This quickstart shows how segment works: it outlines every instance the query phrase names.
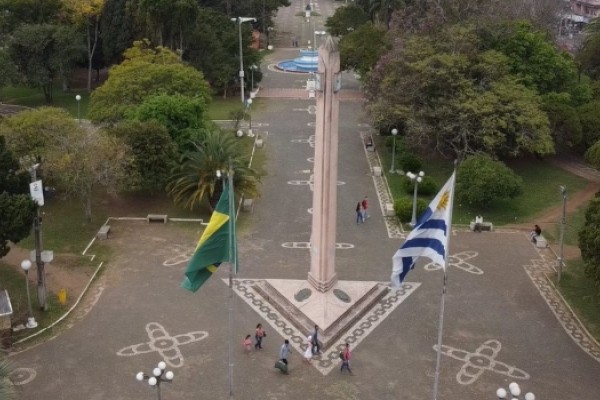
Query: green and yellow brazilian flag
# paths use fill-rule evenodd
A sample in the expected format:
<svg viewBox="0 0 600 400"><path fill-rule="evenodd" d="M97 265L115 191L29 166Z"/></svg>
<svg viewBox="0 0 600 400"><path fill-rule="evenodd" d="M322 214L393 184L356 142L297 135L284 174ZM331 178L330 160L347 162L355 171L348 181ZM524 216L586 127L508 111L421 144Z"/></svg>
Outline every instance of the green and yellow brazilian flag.
<svg viewBox="0 0 600 400"><path fill-rule="evenodd" d="M188 264L184 279L181 286L189 291L196 292L208 279L215 272L222 262L234 262L235 272L237 272L237 266L235 254L236 250L235 245L235 217L230 199L230 185L225 185L224 190L212 215L208 225L202 234L191 259Z"/></svg>

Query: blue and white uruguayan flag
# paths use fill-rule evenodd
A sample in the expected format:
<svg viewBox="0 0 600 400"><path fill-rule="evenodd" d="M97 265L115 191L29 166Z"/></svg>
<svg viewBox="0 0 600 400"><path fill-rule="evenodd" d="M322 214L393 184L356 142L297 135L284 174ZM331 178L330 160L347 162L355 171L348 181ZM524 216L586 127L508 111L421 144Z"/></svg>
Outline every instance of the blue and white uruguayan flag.
<svg viewBox="0 0 600 400"><path fill-rule="evenodd" d="M448 237L451 231L451 225L452 207L455 178L455 171L441 190L429 205L427 209L421 216L403 244L393 257L393 268L391 279L393 287L399 287L404 280L408 272L413 269L418 257L426 257L445 268L445 262L448 249Z"/></svg>

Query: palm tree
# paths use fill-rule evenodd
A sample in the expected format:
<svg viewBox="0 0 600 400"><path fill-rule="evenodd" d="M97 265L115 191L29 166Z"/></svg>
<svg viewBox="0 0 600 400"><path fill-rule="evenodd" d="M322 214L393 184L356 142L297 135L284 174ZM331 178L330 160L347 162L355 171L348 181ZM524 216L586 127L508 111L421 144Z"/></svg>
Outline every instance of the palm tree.
<svg viewBox="0 0 600 400"><path fill-rule="evenodd" d="M15 394L14 387L9 380L9 376L12 371L12 367L10 363L5 359L0 356L0 399L10 400L15 398Z"/></svg>
<svg viewBox="0 0 600 400"><path fill-rule="evenodd" d="M260 177L256 170L248 166L249 162L239 139L232 135L217 131L207 133L202 142L194 143L195 150L187 153L183 156L180 165L175 168L167 186L167 191L176 203L190 209L196 207L207 197L212 212L222 192L222 185L216 175L216 170L227 170L230 163L233 170L235 192L239 195L243 194L248 197L257 196Z"/></svg>

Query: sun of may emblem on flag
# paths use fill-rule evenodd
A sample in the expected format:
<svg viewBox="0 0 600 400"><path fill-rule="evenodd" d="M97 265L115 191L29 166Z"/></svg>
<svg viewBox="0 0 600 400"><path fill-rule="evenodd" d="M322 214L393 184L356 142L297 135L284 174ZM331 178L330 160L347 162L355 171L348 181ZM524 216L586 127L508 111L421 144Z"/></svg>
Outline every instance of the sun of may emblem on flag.
<svg viewBox="0 0 600 400"><path fill-rule="evenodd" d="M444 210L448 207L450 200L450 193L449 191L445 191L442 195L440 200L437 206L437 210Z"/></svg>

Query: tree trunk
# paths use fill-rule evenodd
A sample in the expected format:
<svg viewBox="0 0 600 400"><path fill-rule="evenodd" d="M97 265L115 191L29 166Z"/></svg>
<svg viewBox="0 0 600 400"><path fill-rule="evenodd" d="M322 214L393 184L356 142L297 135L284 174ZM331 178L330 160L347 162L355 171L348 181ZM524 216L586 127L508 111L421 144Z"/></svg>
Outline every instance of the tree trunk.
<svg viewBox="0 0 600 400"><path fill-rule="evenodd" d="M89 20L87 26L87 34L88 56L88 68L87 89L88 93L91 93L92 85L92 69L93 58L97 45L98 41L99 27L99 18L95 17L89 17L94 19L94 21ZM90 31L90 25L93 23L94 33L93 44Z"/></svg>
<svg viewBox="0 0 600 400"><path fill-rule="evenodd" d="M92 201L91 196L92 198L91 190L86 194L81 194L85 197L83 198L85 217L88 222L92 222Z"/></svg>

